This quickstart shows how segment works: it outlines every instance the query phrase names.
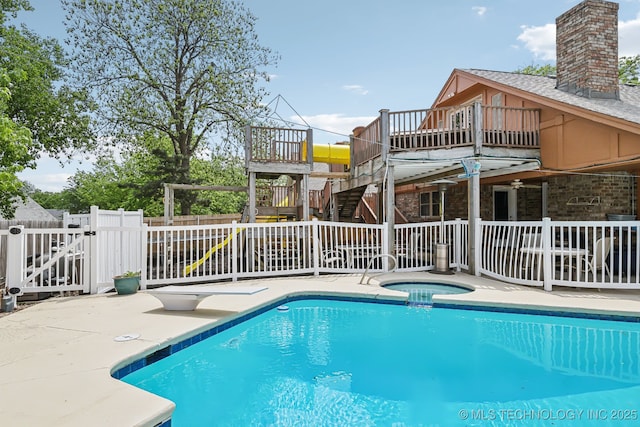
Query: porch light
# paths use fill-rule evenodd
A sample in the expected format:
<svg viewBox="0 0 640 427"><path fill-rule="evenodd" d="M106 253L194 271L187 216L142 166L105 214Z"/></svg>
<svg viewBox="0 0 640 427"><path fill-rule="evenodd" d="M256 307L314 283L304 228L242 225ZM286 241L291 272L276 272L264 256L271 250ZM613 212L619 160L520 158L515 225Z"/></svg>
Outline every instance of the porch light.
<svg viewBox="0 0 640 427"><path fill-rule="evenodd" d="M449 264L449 256L448 258L449 250L448 245L446 242L444 222L445 210L445 194L449 186L458 184L454 181L442 179L431 182L432 184L437 185L440 196L440 216L441 222L439 243L436 246L436 258L435 273L442 273L446 274L450 273Z"/></svg>

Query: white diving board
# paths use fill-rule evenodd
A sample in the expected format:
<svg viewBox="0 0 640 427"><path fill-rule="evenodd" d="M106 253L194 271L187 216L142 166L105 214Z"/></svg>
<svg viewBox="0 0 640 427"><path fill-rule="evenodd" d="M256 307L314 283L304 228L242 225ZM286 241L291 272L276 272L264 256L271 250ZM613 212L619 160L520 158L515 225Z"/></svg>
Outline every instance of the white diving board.
<svg viewBox="0 0 640 427"><path fill-rule="evenodd" d="M213 295L251 295L267 289L267 287L261 286L170 286L149 290L145 292L161 300L165 310L194 310L203 299Z"/></svg>

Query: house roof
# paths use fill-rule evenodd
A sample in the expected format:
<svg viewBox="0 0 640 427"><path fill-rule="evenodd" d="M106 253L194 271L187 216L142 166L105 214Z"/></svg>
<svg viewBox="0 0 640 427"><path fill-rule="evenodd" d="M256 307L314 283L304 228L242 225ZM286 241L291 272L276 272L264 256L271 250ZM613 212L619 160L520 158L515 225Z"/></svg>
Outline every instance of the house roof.
<svg viewBox="0 0 640 427"><path fill-rule="evenodd" d="M529 93L537 97L541 97L573 107L577 107L584 110L623 120L640 126L640 86L621 84L619 90L620 100L588 98L565 92L556 88L556 81L555 77L540 76L517 73L474 69L465 69L463 70L453 70L470 74L492 83L516 89L520 91Z"/></svg>
<svg viewBox="0 0 640 427"><path fill-rule="evenodd" d="M16 203L15 220L29 220L52 221L56 221L57 219L40 205L36 202L30 197L27 197L25 202L22 202L22 200L17 200ZM3 218L0 214L0 219L4 219Z"/></svg>

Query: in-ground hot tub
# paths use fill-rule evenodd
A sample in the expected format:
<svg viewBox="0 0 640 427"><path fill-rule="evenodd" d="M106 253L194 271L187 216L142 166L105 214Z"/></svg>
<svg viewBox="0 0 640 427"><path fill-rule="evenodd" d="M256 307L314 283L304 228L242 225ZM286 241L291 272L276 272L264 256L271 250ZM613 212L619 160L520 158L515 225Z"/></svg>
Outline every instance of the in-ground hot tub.
<svg viewBox="0 0 640 427"><path fill-rule="evenodd" d="M427 282L420 282L414 281L412 282L400 282L385 284L382 286L388 289L406 292L409 293L408 304L421 305L432 305L433 303L432 299L433 295L444 294L459 294L471 292L473 290L461 286L450 284Z"/></svg>

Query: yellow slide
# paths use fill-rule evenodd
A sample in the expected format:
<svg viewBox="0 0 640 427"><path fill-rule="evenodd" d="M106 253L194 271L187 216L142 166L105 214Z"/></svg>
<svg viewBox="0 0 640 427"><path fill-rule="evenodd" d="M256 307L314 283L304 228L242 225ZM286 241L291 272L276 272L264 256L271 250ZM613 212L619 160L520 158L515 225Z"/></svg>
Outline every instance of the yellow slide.
<svg viewBox="0 0 640 427"><path fill-rule="evenodd" d="M335 144L331 145L327 144L313 144L313 161L322 163L350 165L350 146ZM204 263L214 253L228 244L234 236L230 234L224 241L211 248L201 259L185 267L183 271L183 276L187 276L194 270ZM307 143L303 140L303 160L306 160L306 151ZM288 202L288 198L280 202L284 207ZM243 229L238 229L236 233L240 232Z"/></svg>
<svg viewBox="0 0 640 427"><path fill-rule="evenodd" d="M323 163L335 164L350 165L350 145L341 145L335 144L331 145L325 144L313 144L313 161Z"/></svg>
<svg viewBox="0 0 640 427"><path fill-rule="evenodd" d="M183 276L187 276L194 270L204 263L210 256L218 250L229 244L234 235L230 233L223 241L210 249L202 258L195 262L187 266L183 270ZM236 231L236 234L245 229L239 227Z"/></svg>

